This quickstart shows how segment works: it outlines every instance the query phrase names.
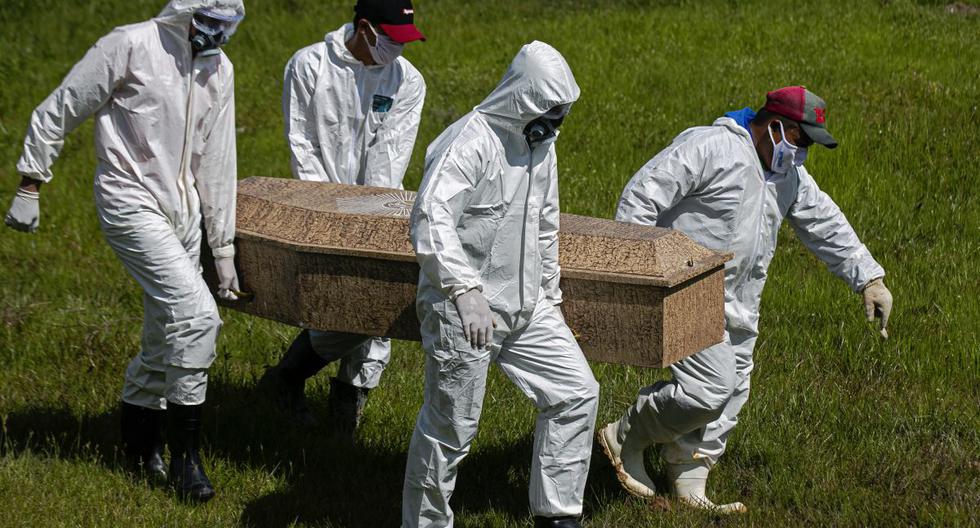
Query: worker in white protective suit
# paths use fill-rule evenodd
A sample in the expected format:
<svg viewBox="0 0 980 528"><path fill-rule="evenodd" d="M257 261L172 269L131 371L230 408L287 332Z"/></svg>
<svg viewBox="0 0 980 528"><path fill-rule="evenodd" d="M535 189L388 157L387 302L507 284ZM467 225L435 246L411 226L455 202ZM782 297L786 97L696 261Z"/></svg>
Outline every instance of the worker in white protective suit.
<svg viewBox="0 0 980 528"><path fill-rule="evenodd" d="M421 267L417 304L426 359L424 400L409 449L403 492L402 527L452 527L454 517L449 505L459 464L468 452L479 421L490 363L495 362L538 408L530 482L530 505L537 527L578 528L589 464L599 387L560 310L558 247L559 211L556 150L557 129L580 92L571 71L561 54L545 43L534 42L521 48L497 88L479 105L443 132L428 148L424 178L412 212L410 235Z"/></svg>
<svg viewBox="0 0 980 528"><path fill-rule="evenodd" d="M94 187L97 211L104 236L125 267L143 289L144 319L141 349L126 370L121 407L123 448L133 468L154 479L168 478L180 497L203 501L215 495L199 457L200 418L207 386L207 370L215 357L215 344L221 324L214 298L202 278L200 255L203 222L219 279L218 295L227 300L237 299L238 282L234 262L236 167L234 76L231 62L219 48L234 32L245 12L241 0L172 0L155 19L117 28L96 43L56 89L33 113L17 168L23 179L5 223L15 228L30 231L38 228L38 187L52 179L51 167L61 151L66 135L94 114L97 165ZM162 461L164 417L171 456L169 471Z"/></svg>
<svg viewBox="0 0 980 528"><path fill-rule="evenodd" d="M802 242L835 274L863 296L867 318L881 317L880 332L884 338L893 298L881 279L885 274L831 198L821 190L803 165L809 147L815 143L834 149L838 144L826 129L826 107L823 99L796 85L768 93L766 105L757 113L747 108L717 119L712 126L689 128L635 174L621 195L616 220L677 229L706 247L735 254L725 269L725 304L726 326L723 341L671 366L673 378L642 389L637 398L620 419L599 430L598 438L626 490L637 496L655 496L655 487L643 467L643 449L653 444L660 444L673 494L685 504L724 513L746 511L741 503L715 505L704 495L708 472L725 451L726 442L748 397L754 347L758 333L760 299L782 220L787 217Z"/></svg>
<svg viewBox="0 0 980 528"><path fill-rule="evenodd" d="M414 146L425 96L425 84L421 75L401 53L406 43L425 39L414 23L414 12L410 0L361 0L356 3L353 23L327 34L325 40L297 51L285 68L283 106L294 177L304 180L401 189ZM331 379L328 412L334 434L353 442L369 391L377 386L390 355L390 339L345 333L303 330L295 339L277 366L268 370L258 385L296 423L309 427L318 423L305 402L304 382L334 360L342 361L336 378Z"/></svg>

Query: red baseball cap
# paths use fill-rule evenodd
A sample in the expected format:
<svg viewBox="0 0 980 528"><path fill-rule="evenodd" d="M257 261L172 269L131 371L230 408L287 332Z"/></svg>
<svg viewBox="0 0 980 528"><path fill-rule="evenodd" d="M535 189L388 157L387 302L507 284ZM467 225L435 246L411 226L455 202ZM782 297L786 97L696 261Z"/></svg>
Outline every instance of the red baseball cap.
<svg viewBox="0 0 980 528"><path fill-rule="evenodd" d="M403 44L419 40L426 41L425 37L414 24L414 9L410 0L358 0L354 8L355 14L358 19L362 18L367 20L384 31L385 34L395 41Z"/></svg>
<svg viewBox="0 0 980 528"><path fill-rule="evenodd" d="M764 109L785 117L797 122L808 137L817 143L832 149L837 147L838 143L826 129L826 105L825 101L802 86L791 86L768 92Z"/></svg>

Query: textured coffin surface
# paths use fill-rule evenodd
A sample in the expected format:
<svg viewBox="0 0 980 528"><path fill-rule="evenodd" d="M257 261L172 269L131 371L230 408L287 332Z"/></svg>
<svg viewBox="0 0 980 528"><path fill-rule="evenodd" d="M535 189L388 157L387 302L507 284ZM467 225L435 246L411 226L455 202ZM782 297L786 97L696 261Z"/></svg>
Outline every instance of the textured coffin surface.
<svg viewBox="0 0 980 528"><path fill-rule="evenodd" d="M239 182L237 256L241 287L255 294L253 301L233 306L248 313L299 326L418 340L419 333L414 304L419 269L408 237L408 217L415 194L398 190L254 177ZM721 340L723 332L723 264L730 256L701 247L677 231L565 214L561 215L560 260L562 268L563 312L587 356L593 360L653 367L666 366Z"/></svg>

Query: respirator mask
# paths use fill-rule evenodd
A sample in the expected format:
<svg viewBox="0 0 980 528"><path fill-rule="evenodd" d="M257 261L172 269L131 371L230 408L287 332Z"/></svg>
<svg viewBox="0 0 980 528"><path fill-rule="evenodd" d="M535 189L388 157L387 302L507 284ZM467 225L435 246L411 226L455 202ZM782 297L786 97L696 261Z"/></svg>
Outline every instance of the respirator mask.
<svg viewBox="0 0 980 528"><path fill-rule="evenodd" d="M196 32L190 39L192 50L195 56L200 57L216 55L222 45L226 44L234 33L243 16L235 14L226 14L207 9L203 9L195 12L192 18L191 23Z"/></svg>
<svg viewBox="0 0 980 528"><path fill-rule="evenodd" d="M571 103L554 107L546 113L528 123L523 131L529 146L533 147L547 143L557 137L557 130L562 124L570 109Z"/></svg>

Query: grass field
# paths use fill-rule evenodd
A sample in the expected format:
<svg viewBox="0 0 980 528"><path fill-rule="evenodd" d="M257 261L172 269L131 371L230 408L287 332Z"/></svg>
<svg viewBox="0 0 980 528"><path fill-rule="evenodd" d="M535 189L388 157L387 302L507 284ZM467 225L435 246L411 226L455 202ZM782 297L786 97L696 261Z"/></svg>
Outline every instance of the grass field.
<svg viewBox="0 0 980 528"><path fill-rule="evenodd" d="M807 166L844 211L885 269L896 300L889 341L881 341L863 320L859 297L823 269L785 226L765 294L751 400L708 487L714 498L745 501L751 513L727 520L681 509L663 512L621 492L605 459L595 456L586 495L586 526L980 526L980 305L977 273L980 256L980 15L947 13L941 2L876 1L768 2L418 0L418 23L431 39L405 52L427 79L428 99L406 187L417 188L425 145L491 90L522 42L544 39L565 53L583 91L558 143L564 211L610 218L622 187L633 172L687 126L708 123L726 110L760 105L768 88L803 83L829 101L829 124L842 147L813 152ZM219 497L201 508L180 504L165 491L132 482L119 467L116 407L125 364L138 349L142 306L138 289L103 241L94 212L91 185L94 163L91 121L72 135L55 170L56 180L42 191L42 227L34 237L0 229L0 526L396 526L406 450L422 395L422 352L417 344L398 342L381 387L372 393L357 448L330 441L325 428L308 434L288 430L251 397L255 381L291 340L295 329L227 311L207 407L206 458ZM3 0L0 4L0 202L5 211L18 179L14 168L30 113L94 41L117 25L143 20L159 12L164 0ZM248 18L227 50L237 68L239 175L289 175L279 104L282 68L292 53L348 20L352 0L247 0ZM453 502L460 527L530 526L526 495L534 411L497 370L491 378L480 434L461 472ZM665 372L594 364L602 389L600 423L615 419L640 387L665 376ZM328 374L323 372L307 389L318 412L325 411ZM661 464L650 452L651 472L661 475Z"/></svg>

